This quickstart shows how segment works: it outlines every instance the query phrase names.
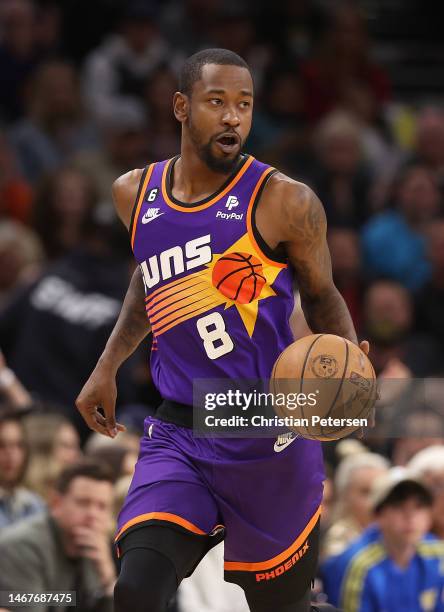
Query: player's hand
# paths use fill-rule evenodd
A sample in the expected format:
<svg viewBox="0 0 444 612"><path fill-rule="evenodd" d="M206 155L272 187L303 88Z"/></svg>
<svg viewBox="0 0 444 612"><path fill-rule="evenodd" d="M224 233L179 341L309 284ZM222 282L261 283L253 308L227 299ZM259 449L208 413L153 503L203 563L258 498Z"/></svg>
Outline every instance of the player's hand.
<svg viewBox="0 0 444 612"><path fill-rule="evenodd" d="M107 436L113 438L117 435L119 431L123 431L127 428L115 421L115 406L117 394L115 375L112 371L98 364L88 380L84 386L76 400L75 404L90 429ZM104 414L101 413L100 408L102 409Z"/></svg>
<svg viewBox="0 0 444 612"><path fill-rule="evenodd" d="M359 344L360 349L368 356L369 354L370 346L368 341L366 340L362 341Z"/></svg>
<svg viewBox="0 0 444 612"><path fill-rule="evenodd" d="M107 533L97 528L79 526L74 529L72 536L72 540L78 550L81 557L90 559L93 563L98 574L102 587L107 590L108 588L112 591L116 578L116 574L111 552L110 542Z"/></svg>

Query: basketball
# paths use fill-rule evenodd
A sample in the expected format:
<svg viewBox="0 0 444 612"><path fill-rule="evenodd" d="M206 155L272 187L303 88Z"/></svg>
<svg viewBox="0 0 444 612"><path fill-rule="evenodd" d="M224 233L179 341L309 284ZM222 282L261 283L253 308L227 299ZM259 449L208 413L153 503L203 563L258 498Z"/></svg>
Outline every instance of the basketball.
<svg viewBox="0 0 444 612"><path fill-rule="evenodd" d="M212 283L224 296L240 304L246 304L251 302L258 297L266 281L263 272L262 264L260 260L252 255L247 253L233 252L223 256L217 261L213 269L212 276Z"/></svg>
<svg viewBox="0 0 444 612"><path fill-rule="evenodd" d="M270 383L270 390L275 396L274 406L276 414L281 417L290 416L295 423L289 428L305 438L326 441L342 438L361 428L363 424L356 424L358 420L369 419L376 399L376 382L374 369L367 356L357 345L339 336L327 334L317 334L302 338L288 346L277 359L274 366ZM299 394L298 402L290 404L281 400L289 394Z"/></svg>

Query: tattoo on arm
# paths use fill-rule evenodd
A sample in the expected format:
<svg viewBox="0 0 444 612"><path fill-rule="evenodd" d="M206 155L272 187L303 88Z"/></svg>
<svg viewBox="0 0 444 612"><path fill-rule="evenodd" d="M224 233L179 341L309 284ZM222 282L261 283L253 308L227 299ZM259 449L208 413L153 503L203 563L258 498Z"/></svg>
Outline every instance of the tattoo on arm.
<svg viewBox="0 0 444 612"><path fill-rule="evenodd" d="M145 310L145 292L140 268L136 268L127 291L120 314L108 341L101 359L110 361L115 365L116 369L133 353L140 343L148 334L150 330L150 325Z"/></svg>
<svg viewBox="0 0 444 612"><path fill-rule="evenodd" d="M302 308L308 324L314 333L322 332L336 334L357 342L356 334L346 303L333 283L330 254L327 243L326 234L327 226L325 212L319 199L310 188L304 186L299 189L300 196L297 202L293 201L284 204L287 238L286 247L290 261L295 269L300 292Z"/></svg>

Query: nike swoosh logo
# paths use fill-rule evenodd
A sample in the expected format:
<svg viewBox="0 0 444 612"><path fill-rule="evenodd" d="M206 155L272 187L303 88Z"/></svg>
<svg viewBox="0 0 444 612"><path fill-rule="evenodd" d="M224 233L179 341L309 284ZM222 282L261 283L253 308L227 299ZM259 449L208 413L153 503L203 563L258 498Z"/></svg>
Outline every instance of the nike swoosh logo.
<svg viewBox="0 0 444 612"><path fill-rule="evenodd" d="M145 216L145 214L142 218L142 223L145 224L146 224L156 219L165 213L162 212L154 216L148 217Z"/></svg>
<svg viewBox="0 0 444 612"><path fill-rule="evenodd" d="M278 453L279 452L281 452L297 439L297 435L293 436L295 437L290 438L285 442L281 444L279 444L277 440L274 445L274 451Z"/></svg>

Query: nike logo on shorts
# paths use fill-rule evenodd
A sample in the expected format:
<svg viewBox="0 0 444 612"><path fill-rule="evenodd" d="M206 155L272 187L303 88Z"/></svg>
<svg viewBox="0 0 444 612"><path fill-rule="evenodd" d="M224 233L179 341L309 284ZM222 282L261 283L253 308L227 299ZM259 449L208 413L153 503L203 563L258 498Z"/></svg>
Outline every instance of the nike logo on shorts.
<svg viewBox="0 0 444 612"><path fill-rule="evenodd" d="M298 436L295 432L290 432L288 433L279 435L276 440L274 444L274 451L278 453L282 451L292 443Z"/></svg>

